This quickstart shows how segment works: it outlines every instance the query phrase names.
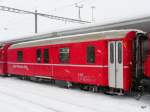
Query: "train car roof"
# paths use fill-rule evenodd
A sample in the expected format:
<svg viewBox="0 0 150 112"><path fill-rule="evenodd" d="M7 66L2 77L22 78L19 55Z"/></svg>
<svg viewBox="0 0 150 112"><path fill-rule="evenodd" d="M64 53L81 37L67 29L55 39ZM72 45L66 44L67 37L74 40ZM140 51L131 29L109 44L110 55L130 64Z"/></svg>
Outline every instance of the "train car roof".
<svg viewBox="0 0 150 112"><path fill-rule="evenodd" d="M129 29L127 30L112 30L108 31L96 32L84 34L74 35L60 37L50 38L38 40L31 41L18 43L19 44L14 44L9 47L9 49L22 48L33 47L37 46L52 45L59 44L72 43L77 42L92 41L100 40L105 39L110 39L117 38L115 39L120 38L124 38L127 33L131 31L140 32L144 32L139 30L133 29Z"/></svg>

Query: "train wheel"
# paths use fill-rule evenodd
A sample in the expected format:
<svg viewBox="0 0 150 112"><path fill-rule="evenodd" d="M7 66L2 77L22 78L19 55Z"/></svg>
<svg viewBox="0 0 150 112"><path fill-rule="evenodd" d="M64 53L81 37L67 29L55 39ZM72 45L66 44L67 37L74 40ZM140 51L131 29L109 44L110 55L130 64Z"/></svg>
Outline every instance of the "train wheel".
<svg viewBox="0 0 150 112"><path fill-rule="evenodd" d="M81 90L88 91L90 90L90 87L87 85L80 84L82 85L79 86Z"/></svg>
<svg viewBox="0 0 150 112"><path fill-rule="evenodd" d="M97 86L93 86L92 89L93 92L98 92L98 87Z"/></svg>
<svg viewBox="0 0 150 112"><path fill-rule="evenodd" d="M73 86L71 82L65 82L67 83L66 86L67 88L71 88Z"/></svg>
<svg viewBox="0 0 150 112"><path fill-rule="evenodd" d="M6 77L11 77L13 75L9 74L6 74Z"/></svg>
<svg viewBox="0 0 150 112"><path fill-rule="evenodd" d="M20 76L21 81L22 80L25 80L27 78L24 76Z"/></svg>

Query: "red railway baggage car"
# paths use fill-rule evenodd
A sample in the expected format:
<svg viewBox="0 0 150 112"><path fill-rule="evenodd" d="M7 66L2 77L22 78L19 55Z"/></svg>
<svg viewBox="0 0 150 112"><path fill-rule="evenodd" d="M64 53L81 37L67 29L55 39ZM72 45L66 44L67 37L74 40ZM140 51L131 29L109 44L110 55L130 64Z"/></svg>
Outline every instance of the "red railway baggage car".
<svg viewBox="0 0 150 112"><path fill-rule="evenodd" d="M118 91L129 92L133 87L135 85L140 83L141 79L145 78L144 73L145 72L149 78L149 70L144 70L143 64L143 60L150 60L145 53L145 49L149 49L144 47L146 42L148 41L148 36L144 32L137 30L114 30L112 31L95 32L86 34L74 35L69 36L52 38L23 42L11 45L8 49L8 74L15 74L19 76L35 77L55 80L59 80L67 82L67 84L79 84L85 87L89 86L98 87L109 88L113 90ZM147 66L146 62L144 66Z"/></svg>

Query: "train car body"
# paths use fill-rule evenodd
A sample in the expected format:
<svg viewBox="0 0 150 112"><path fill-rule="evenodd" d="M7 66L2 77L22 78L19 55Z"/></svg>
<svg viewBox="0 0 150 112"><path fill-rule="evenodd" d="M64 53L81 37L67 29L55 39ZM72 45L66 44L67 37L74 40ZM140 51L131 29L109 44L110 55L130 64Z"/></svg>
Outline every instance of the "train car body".
<svg viewBox="0 0 150 112"><path fill-rule="evenodd" d="M115 89L123 90L125 92L129 92L133 86L134 79L139 79L143 71L142 66L142 61L143 55L141 50L143 45L143 41L147 38L143 32L136 30L116 30L112 31L96 32L85 34L68 36L37 40L27 42L23 42L16 44L10 46L8 50L8 74L16 74L22 76L36 77L40 77L57 80L61 80L72 83L78 83L88 85L94 85L100 87L107 87ZM141 54L142 55L136 55Z"/></svg>
<svg viewBox="0 0 150 112"><path fill-rule="evenodd" d="M10 45L11 44L4 44L0 46L0 75L6 75L7 73L7 50Z"/></svg>

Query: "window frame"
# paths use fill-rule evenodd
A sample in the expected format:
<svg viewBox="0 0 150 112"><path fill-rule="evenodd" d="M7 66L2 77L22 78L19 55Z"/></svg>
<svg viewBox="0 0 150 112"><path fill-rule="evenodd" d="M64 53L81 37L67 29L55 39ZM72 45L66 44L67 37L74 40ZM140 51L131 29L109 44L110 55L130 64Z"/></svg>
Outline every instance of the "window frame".
<svg viewBox="0 0 150 112"><path fill-rule="evenodd" d="M115 51L114 47L115 47L114 43L110 43L110 52L109 50L110 54L110 62L112 65L115 61L115 54L114 56L115 52L113 51Z"/></svg>
<svg viewBox="0 0 150 112"><path fill-rule="evenodd" d="M19 50L18 52L17 50L17 62L23 62L23 51Z"/></svg>
<svg viewBox="0 0 150 112"><path fill-rule="evenodd" d="M49 49L47 48L45 48L43 54L44 59L44 63L49 63L50 59L49 58Z"/></svg>
<svg viewBox="0 0 150 112"><path fill-rule="evenodd" d="M122 43L119 42L118 45L118 63L121 64L122 62Z"/></svg>
<svg viewBox="0 0 150 112"><path fill-rule="evenodd" d="M96 49L95 46L91 45L89 46L87 46L86 49L86 62L92 64L94 64L96 60L94 59L96 59L96 55L95 52L96 54L95 49ZM92 59L92 60L91 61L91 59Z"/></svg>
<svg viewBox="0 0 150 112"><path fill-rule="evenodd" d="M63 47L59 48L59 62L62 63L69 63L70 61L70 48L68 47ZM64 49L67 49L67 51L60 51ZM62 58L62 53L64 55L63 59L64 58L63 60ZM65 55L66 55L67 56L65 56ZM65 58L66 58L67 59L65 59Z"/></svg>
<svg viewBox="0 0 150 112"><path fill-rule="evenodd" d="M39 49L36 49L36 61L37 63L41 63L42 61L42 51L39 47Z"/></svg>

